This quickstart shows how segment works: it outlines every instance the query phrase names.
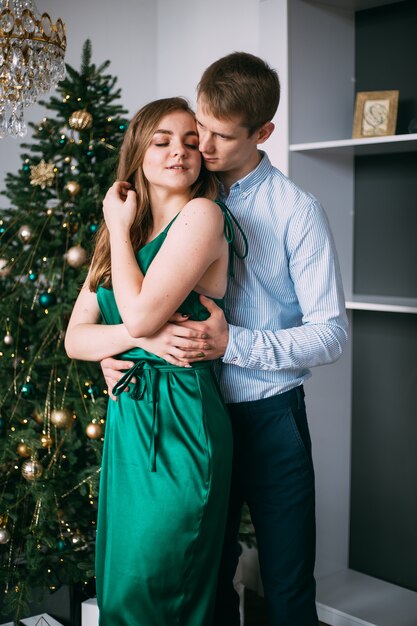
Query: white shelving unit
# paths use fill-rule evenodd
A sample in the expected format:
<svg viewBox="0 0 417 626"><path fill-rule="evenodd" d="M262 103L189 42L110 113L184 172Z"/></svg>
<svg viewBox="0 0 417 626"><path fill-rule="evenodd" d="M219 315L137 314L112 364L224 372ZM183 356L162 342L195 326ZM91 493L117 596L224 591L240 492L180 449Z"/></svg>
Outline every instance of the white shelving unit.
<svg viewBox="0 0 417 626"><path fill-rule="evenodd" d="M287 0L288 13L289 175L297 183L320 199L329 217L339 255L348 311L366 311L417 314L417 299L355 294L354 289L354 270L355 156L417 151L417 134L351 139L355 96L355 11L393 4L396 0ZM351 403L352 375L352 354L350 345L340 360L329 367L315 369L312 379L306 384L309 421L312 435L317 489L317 602L320 619L333 626L417 626L417 593L349 569Z"/></svg>
<svg viewBox="0 0 417 626"><path fill-rule="evenodd" d="M384 296L375 296L355 295L353 299L346 302L346 308L349 310L360 310L375 311L397 313L406 313L417 314L417 300L412 299L392 298L388 298Z"/></svg>
<svg viewBox="0 0 417 626"><path fill-rule="evenodd" d="M290 152L327 151L332 152L349 152L355 155L384 154L392 152L404 152L417 150L417 132L413 134L363 138L346 139L295 144L291 144L289 147Z"/></svg>

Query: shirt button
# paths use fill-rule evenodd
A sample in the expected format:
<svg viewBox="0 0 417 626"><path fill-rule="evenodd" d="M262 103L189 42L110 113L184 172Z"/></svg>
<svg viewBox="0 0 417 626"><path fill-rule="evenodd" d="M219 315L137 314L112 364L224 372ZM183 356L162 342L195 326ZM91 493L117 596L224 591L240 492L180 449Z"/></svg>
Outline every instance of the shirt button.
<svg viewBox="0 0 417 626"><path fill-rule="evenodd" d="M236 363L238 360L238 358L237 357L233 357L231 360L232 363Z"/></svg>

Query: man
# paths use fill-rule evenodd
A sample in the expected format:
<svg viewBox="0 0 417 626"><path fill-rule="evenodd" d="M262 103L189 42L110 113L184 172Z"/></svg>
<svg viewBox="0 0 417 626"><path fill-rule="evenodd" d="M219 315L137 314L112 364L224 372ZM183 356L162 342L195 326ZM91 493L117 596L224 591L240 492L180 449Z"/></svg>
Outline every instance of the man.
<svg viewBox="0 0 417 626"><path fill-rule="evenodd" d="M235 216L247 237L249 252L246 259L235 263L235 270L227 291L225 316L211 300L201 297L210 314L208 321L199 323L177 319L152 338L143 339L143 347L176 364L221 357L219 383L231 415L234 437L234 465L227 527L218 590L214 626L237 626L239 622L238 599L232 584L238 556L236 540L243 501L248 503L256 533L261 571L269 623L274 626L314 626L318 624L315 603L314 561L315 557L315 510L314 474L302 383L310 376L309 367L330 363L338 359L347 340L347 324L338 263L327 219L319 203L272 166L266 154L258 150L275 129L272 120L279 103L280 88L277 74L261 59L246 53L233 53L213 63L204 73L198 87L197 120L201 149L207 169L217 173L220 184L220 196ZM110 359L101 364L110 387L120 375L116 370L127 365Z"/></svg>

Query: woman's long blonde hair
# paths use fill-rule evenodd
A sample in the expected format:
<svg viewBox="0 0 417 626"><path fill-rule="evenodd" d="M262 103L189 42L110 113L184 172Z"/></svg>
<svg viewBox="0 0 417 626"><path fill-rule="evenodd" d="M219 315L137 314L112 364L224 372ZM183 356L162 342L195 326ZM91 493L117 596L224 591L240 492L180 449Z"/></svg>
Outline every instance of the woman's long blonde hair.
<svg viewBox="0 0 417 626"><path fill-rule="evenodd" d="M116 180L128 181L136 191L137 197L137 212L130 231L132 245L136 253L145 244L152 225L152 216L148 188L148 183L144 175L142 167L145 153L162 118L168 114L178 111L185 111L194 117L194 113L185 99L180 97L159 99L146 105L137 112L131 121L127 130L121 147ZM96 292L100 284L108 289L111 285L111 265L109 232L104 221L97 232L94 252L92 258L89 275L89 289ZM192 186L190 192L190 198L199 197L215 198L217 194L217 183L214 175L207 171L203 164L198 178Z"/></svg>

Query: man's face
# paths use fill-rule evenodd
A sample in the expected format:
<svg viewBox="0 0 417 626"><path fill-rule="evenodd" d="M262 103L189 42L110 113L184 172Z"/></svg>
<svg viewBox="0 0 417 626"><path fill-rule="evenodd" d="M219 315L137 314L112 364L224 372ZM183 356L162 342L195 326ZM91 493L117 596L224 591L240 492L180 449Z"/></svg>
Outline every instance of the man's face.
<svg viewBox="0 0 417 626"><path fill-rule="evenodd" d="M197 104L197 128L199 136L199 148L202 154L206 167L210 171L226 175L228 179L235 181L241 178L251 171L259 162L257 147L259 133L255 132L250 136L247 128L241 125L240 120L235 118L224 120L220 120L211 115L200 98Z"/></svg>

